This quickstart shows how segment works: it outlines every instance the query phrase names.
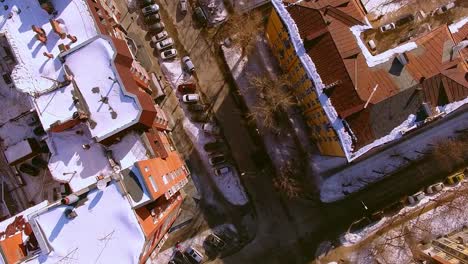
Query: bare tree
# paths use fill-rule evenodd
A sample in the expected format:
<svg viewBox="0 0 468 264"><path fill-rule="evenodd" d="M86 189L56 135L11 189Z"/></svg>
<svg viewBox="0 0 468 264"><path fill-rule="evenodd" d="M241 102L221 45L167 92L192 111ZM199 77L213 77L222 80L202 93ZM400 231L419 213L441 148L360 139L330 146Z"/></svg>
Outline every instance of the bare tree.
<svg viewBox="0 0 468 264"><path fill-rule="evenodd" d="M237 12L230 16L229 18L225 24L224 24L219 33L219 38L224 39L230 37L234 44L239 44L242 48L242 53L245 54L251 51L255 44L256 38L260 32L263 28L263 23L262 16L260 12L249 12L245 14L241 14Z"/></svg>
<svg viewBox="0 0 468 264"><path fill-rule="evenodd" d="M286 162L280 169L278 176L275 177L273 181L274 186L277 190L285 195L289 198L293 198L298 197L301 192L303 191L299 183L294 177L298 174L295 170L292 162Z"/></svg>
<svg viewBox="0 0 468 264"><path fill-rule="evenodd" d="M284 111L295 104L295 100L293 96L289 91L289 87L291 86L291 82L286 75L281 75L276 79L272 79L265 76L250 76L249 79L250 88L256 90L257 94L257 102L248 116L252 121L261 120L263 125L268 128L273 129L277 128L276 115L279 112Z"/></svg>
<svg viewBox="0 0 468 264"><path fill-rule="evenodd" d="M456 168L468 158L468 141L463 138L453 139L443 140L439 141L434 148L432 154L434 158L438 165L443 166L447 169L451 170Z"/></svg>

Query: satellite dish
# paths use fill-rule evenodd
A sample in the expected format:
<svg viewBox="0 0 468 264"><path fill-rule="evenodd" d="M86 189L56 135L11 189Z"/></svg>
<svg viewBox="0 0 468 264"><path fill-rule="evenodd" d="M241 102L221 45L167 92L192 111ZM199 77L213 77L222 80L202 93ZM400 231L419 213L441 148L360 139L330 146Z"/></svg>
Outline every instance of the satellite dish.
<svg viewBox="0 0 468 264"><path fill-rule="evenodd" d="M98 180L97 183L97 188L100 190L104 190L107 186L107 182L103 179L102 180Z"/></svg>

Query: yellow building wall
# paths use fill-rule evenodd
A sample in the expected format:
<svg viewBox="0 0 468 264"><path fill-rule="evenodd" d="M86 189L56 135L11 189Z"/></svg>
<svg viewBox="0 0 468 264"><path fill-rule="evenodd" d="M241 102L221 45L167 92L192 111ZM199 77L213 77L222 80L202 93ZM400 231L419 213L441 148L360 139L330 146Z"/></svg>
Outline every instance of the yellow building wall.
<svg viewBox="0 0 468 264"><path fill-rule="evenodd" d="M310 129L312 139L316 144L322 155L339 156L345 156L336 132L333 128L325 114L317 96L314 86L313 81L309 79L303 66L297 55L291 42L287 31L275 10L273 9L268 21L266 29L266 34L270 48L278 61L283 71L290 77L293 84L293 92L299 102L305 118L306 122Z"/></svg>

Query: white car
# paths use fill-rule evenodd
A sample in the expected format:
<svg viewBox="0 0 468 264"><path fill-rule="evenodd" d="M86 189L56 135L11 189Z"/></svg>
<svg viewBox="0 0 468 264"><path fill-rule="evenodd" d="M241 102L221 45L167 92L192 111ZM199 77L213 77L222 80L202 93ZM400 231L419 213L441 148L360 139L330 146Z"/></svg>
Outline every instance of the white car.
<svg viewBox="0 0 468 264"><path fill-rule="evenodd" d="M219 167L215 169L214 170L215 175L218 176L222 176L230 173L231 172L231 168L227 166L222 166L220 167Z"/></svg>
<svg viewBox="0 0 468 264"><path fill-rule="evenodd" d="M197 94L187 94L182 96L182 101L185 103L196 103L200 100L200 96Z"/></svg>
<svg viewBox="0 0 468 264"><path fill-rule="evenodd" d="M450 2L452 3L449 3L445 5L439 7L435 9L432 13L433 16L437 14L438 15L440 15L447 12L449 10L455 7L455 3L454 2Z"/></svg>
<svg viewBox="0 0 468 264"><path fill-rule="evenodd" d="M177 51L174 49L171 49L161 52L161 58L164 60L168 60L173 58L177 55Z"/></svg>
<svg viewBox="0 0 468 264"><path fill-rule="evenodd" d="M438 183L436 183L431 185L426 188L426 193L429 194L433 194L439 192L444 188L444 184L440 182Z"/></svg>
<svg viewBox="0 0 468 264"><path fill-rule="evenodd" d="M147 6L143 8L142 7L142 12L144 16L146 16L159 12L159 5L155 4L154 4Z"/></svg>
<svg viewBox="0 0 468 264"><path fill-rule="evenodd" d="M150 44L150 46L154 48L156 45L156 43L165 39L169 36L168 35L167 31L163 31L151 37Z"/></svg>
<svg viewBox="0 0 468 264"><path fill-rule="evenodd" d="M408 198L408 201L410 205L414 205L420 202L425 196L424 192L421 191L416 193L412 195L411 194Z"/></svg>
<svg viewBox="0 0 468 264"><path fill-rule="evenodd" d="M221 131L219 126L215 125L217 124L210 123L206 123L202 125L202 130L207 133L210 134L215 135L219 135Z"/></svg>
<svg viewBox="0 0 468 264"><path fill-rule="evenodd" d="M156 43L156 48L158 51L162 51L164 49L171 48L174 43L173 39L172 38L168 38L166 39Z"/></svg>
<svg viewBox="0 0 468 264"><path fill-rule="evenodd" d="M383 32L389 31L394 29L396 28L395 23L391 23L387 24L383 26L380 27L380 31Z"/></svg>

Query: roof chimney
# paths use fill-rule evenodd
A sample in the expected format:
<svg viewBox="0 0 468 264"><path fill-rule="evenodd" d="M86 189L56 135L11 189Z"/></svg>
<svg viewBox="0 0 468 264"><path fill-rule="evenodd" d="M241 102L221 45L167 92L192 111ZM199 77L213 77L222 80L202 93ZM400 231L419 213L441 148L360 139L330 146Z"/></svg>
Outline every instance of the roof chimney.
<svg viewBox="0 0 468 264"><path fill-rule="evenodd" d="M404 65L408 64L408 58L406 54L407 53L399 53L396 57L401 64L401 65L405 66Z"/></svg>

